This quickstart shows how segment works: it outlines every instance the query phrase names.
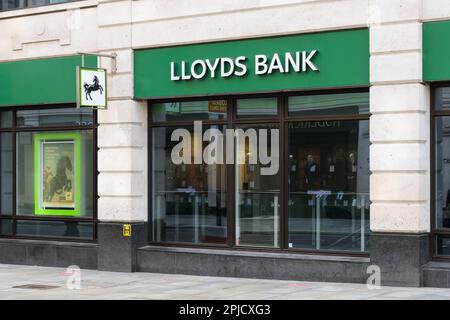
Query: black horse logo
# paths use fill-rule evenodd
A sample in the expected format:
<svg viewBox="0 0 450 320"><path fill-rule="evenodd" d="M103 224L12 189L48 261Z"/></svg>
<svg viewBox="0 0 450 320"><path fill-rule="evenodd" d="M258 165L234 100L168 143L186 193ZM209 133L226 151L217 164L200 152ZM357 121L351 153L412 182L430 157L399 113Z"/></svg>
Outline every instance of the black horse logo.
<svg viewBox="0 0 450 320"><path fill-rule="evenodd" d="M92 102L91 92L100 91L100 95L102 95L104 90L102 86L99 84L99 80L97 76L94 76L93 80L93 84L89 84L85 82L83 85L86 97L86 100L91 100Z"/></svg>
<svg viewBox="0 0 450 320"><path fill-rule="evenodd" d="M72 163L68 156L63 156L58 160L57 164L56 173L54 177L50 180L49 185L49 191L45 194L46 201L51 202L55 194L60 195L64 192L70 192L72 189L72 181L68 178L66 173L66 169L72 172L73 170Z"/></svg>

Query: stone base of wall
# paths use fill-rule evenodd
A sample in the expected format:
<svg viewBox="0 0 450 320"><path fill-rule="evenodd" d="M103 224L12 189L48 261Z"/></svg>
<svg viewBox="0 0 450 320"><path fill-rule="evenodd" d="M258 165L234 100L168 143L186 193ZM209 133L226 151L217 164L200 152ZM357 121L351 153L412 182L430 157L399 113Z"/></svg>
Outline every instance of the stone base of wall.
<svg viewBox="0 0 450 320"><path fill-rule="evenodd" d="M56 241L28 240L9 239L0 239L0 263L8 264L32 265L58 267L67 267L71 265L76 265L83 269L97 269L97 244L64 242Z"/></svg>
<svg viewBox="0 0 450 320"><path fill-rule="evenodd" d="M421 284L425 287L433 287L446 288L450 288L450 262L439 262L433 261L428 263L423 266L422 275L423 283Z"/></svg>
<svg viewBox="0 0 450 320"><path fill-rule="evenodd" d="M113 222L115 223L101 222L98 225L98 243L99 247L98 254L98 269L105 271L132 272L136 271L136 252L137 248L143 246L148 242L147 231L147 223ZM131 225L131 236L123 236L123 225L127 224Z"/></svg>
<svg viewBox="0 0 450 320"><path fill-rule="evenodd" d="M137 249L137 271L145 272L213 276L271 279L306 281L340 282L351 283L365 283L368 276L366 272L369 262L369 258L359 257L343 257L315 255L239 251L212 249L179 248L152 246L148 246Z"/></svg>
<svg viewBox="0 0 450 320"><path fill-rule="evenodd" d="M54 241L11 239L0 239L0 263L5 264L33 265L55 267L65 267L76 265L83 269L93 269L130 272L135 271L157 273L270 279L308 281L355 283L366 283L368 277L367 268L371 263L381 267L381 284L387 286L416 286L450 288L450 262L428 261L428 235L403 235L371 234L371 258L279 253L218 249L166 247L162 246L140 246L146 238L146 224L136 224L132 225L132 237L126 239L122 235L122 224L114 223L103 224L102 251L98 244Z"/></svg>
<svg viewBox="0 0 450 320"><path fill-rule="evenodd" d="M396 234L372 233L370 237L370 258L371 264L379 266L381 271L381 285L392 286L401 286L420 287L422 284L422 268L430 259L429 234Z"/></svg>

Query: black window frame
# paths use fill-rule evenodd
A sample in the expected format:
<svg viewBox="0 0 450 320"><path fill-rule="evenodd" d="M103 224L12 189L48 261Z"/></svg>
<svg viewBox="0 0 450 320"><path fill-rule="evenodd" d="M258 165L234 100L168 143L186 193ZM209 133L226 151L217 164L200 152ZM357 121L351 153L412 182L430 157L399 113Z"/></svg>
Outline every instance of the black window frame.
<svg viewBox="0 0 450 320"><path fill-rule="evenodd" d="M210 248L227 250L283 253L314 254L337 256L362 257L369 257L369 252L342 251L321 249L289 248L288 234L289 221L287 204L289 195L288 190L288 175L286 171L288 160L288 125L293 122L347 120L370 120L370 112L363 114L350 114L328 116L324 115L290 116L288 110L288 98L292 96L298 96L353 93L370 93L369 87L362 86L349 88L333 88L317 90L293 91L221 95L191 96L148 100L148 117L147 121L148 127L148 222L148 240L151 245L170 247L193 248ZM153 241L153 186L152 173L153 169L151 140L153 128L162 127L172 127L193 125L194 120L184 121L180 120L162 121L152 121L152 104L172 102L201 101L206 100L227 100L227 118L220 120L202 120L202 125L224 125L232 129L240 125L263 124L278 124L280 129L280 160L281 182L280 195L281 199L280 212L280 248L275 248L251 246L235 246L235 205L235 186L234 175L227 174L227 202L231 204L227 206L227 244L172 242ZM278 100L278 112L275 117L247 118L237 118L236 100L240 99L263 98L269 98L275 96ZM234 172L234 165L226 164L226 172Z"/></svg>
<svg viewBox="0 0 450 320"><path fill-rule="evenodd" d="M67 108L76 109L76 104L58 104L56 105L43 105L16 107L4 107L0 108L0 112L12 112L12 126L8 128L0 128L0 133L12 133L13 155L13 174L12 215L4 215L0 214L0 220L8 220L12 221L12 234L0 235L0 239L15 239L38 240L61 241L70 242L97 243L97 232L98 218L97 211L98 197L97 180L99 175L97 161L98 146L97 145L97 130L98 126L97 117L97 111L92 109L93 122L92 125L56 126L47 126L23 127L17 126L17 111L27 111L46 110ZM51 217L41 216L17 215L17 189L17 164L16 160L17 152L17 134L21 132L46 132L77 131L89 130L93 132L93 166L94 172L92 180L94 193L92 206L93 210L93 217L67 217L59 216ZM92 239L69 237L45 236L17 235L17 221L33 221L68 222L79 222L92 223L93 227Z"/></svg>
<svg viewBox="0 0 450 320"><path fill-rule="evenodd" d="M445 236L450 237L450 228L436 228L436 220L435 216L436 204L435 202L436 190L435 182L436 184L436 145L435 147L436 139L436 132L435 119L439 117L450 117L450 109L448 110L442 109L440 110L436 108L436 93L438 89L447 87L450 88L450 81L430 83L430 88L431 92L430 97L430 181L430 222L429 247L432 260L439 261L450 261L450 255L437 255L437 247L436 243L438 236Z"/></svg>

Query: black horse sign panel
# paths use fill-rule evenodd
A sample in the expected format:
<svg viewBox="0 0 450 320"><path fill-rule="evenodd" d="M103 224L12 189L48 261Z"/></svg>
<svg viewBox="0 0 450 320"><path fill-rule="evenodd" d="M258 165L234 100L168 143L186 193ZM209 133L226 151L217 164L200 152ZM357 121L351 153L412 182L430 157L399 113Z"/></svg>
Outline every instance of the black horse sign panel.
<svg viewBox="0 0 450 320"><path fill-rule="evenodd" d="M86 101L87 100L93 101L91 94L91 92L100 91L100 95L103 95L103 87L99 84L99 80L97 76L95 75L94 75L92 84L87 84L89 83L84 82L83 86L86 97Z"/></svg>
<svg viewBox="0 0 450 320"><path fill-rule="evenodd" d="M77 67L77 75L78 105L81 107L92 107L104 109L107 105L106 82L106 69L99 69L83 68Z"/></svg>

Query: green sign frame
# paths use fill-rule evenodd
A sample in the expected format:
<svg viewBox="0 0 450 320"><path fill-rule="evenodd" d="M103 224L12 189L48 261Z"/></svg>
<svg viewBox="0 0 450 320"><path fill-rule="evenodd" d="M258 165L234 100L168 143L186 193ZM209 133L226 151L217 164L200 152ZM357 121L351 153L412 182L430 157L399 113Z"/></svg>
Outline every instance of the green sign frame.
<svg viewBox="0 0 450 320"><path fill-rule="evenodd" d="M80 216L81 193L81 140L80 133L76 132L58 133L38 133L34 135L34 191L35 215L54 216ZM75 181L73 189L75 190L74 202L75 206L73 209L69 209L57 208L58 209L44 208L40 208L40 193L41 189L40 182L41 165L40 152L40 147L41 143L47 141L55 142L62 141L73 141L74 145L74 160L73 169L75 170L74 177Z"/></svg>
<svg viewBox="0 0 450 320"><path fill-rule="evenodd" d="M139 100L208 95L219 95L245 93L272 92L326 88L365 87L370 85L369 72L370 68L369 33L368 28L326 32L251 39L156 48L134 50L134 97ZM214 61L225 57L235 60L239 57L246 57L245 63L247 71L244 75L224 77L208 75L200 79L192 79L184 81L174 81L171 76L175 68L172 63L178 68L177 76L185 63L188 69L195 60ZM255 56L264 55L273 60L276 54L281 57L299 52L310 53L316 51L313 62L318 67L317 71L296 72L292 69L288 72L274 72L270 74L257 75Z"/></svg>

